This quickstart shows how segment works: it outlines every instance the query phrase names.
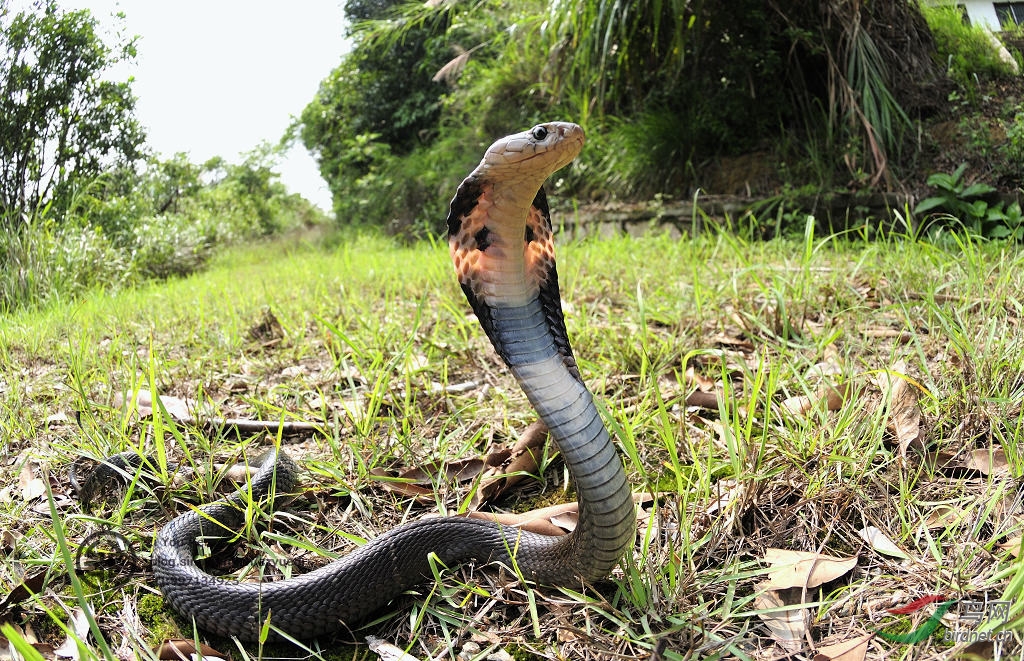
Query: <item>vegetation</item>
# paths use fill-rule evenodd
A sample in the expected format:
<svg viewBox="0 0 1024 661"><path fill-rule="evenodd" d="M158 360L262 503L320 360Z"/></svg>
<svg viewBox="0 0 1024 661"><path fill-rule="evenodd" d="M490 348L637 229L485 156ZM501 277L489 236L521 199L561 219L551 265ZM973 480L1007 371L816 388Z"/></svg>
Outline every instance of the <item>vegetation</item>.
<svg viewBox="0 0 1024 661"><path fill-rule="evenodd" d="M623 450L633 490L657 498L642 505L637 546L618 574L586 591L527 588L480 569L448 571L340 642L321 641L320 656L364 659L365 649L344 646L375 634L423 659L464 651L478 659L504 648L525 658L666 658L760 658L787 649L810 657L832 643L859 644L869 658L944 658L966 646L943 642L945 630L1012 632L1003 652L1021 644L1024 608L1020 505L1023 349L1019 328L1024 269L1021 254L992 243L935 244L903 237L863 243L809 233L800 241L751 242L724 232L681 241L665 237L590 241L562 246L559 265L569 330L582 370ZM478 483L456 481L436 462L466 458L510 442L535 414L495 357L468 309L443 245L403 245L370 235L348 237L331 250L282 241L227 253L202 274L0 319L0 424L9 460L0 464L1 581L10 588L46 576L37 596L12 597L16 609L0 612L5 638L57 645L70 635L61 629L76 605L92 618L90 633L78 633L84 659L115 649L119 655L150 659L162 637L195 634L152 596L153 579L144 562L126 584L100 593L65 568L88 534L105 526L126 536L144 559L156 529L190 506L216 498L226 487L220 462L255 456L276 439L180 427L162 412L140 421L112 402L115 394L141 390L194 399L215 416L312 421L321 430L287 446L307 470L297 498L270 516L257 515L230 551L213 547L205 566L225 572L306 571L407 519L466 508ZM155 466L87 512L76 503L64 467L138 446L184 464L174 475ZM817 586L767 591L764 580L782 581L769 559L773 548L841 559L849 567ZM517 509L572 499L557 457L549 452L542 471L492 506ZM939 604L903 616L886 611L933 594L958 601L938 630L913 645L883 638L919 628ZM428 465L430 502L420 505L387 489L375 470ZM1011 601L1007 621L968 622L965 601ZM694 389L705 389L722 404L699 410L685 404ZM211 639L223 657L233 642ZM276 656L284 651L264 648L249 655Z"/></svg>
<svg viewBox="0 0 1024 661"><path fill-rule="evenodd" d="M272 514L259 502L232 550L212 548L205 567L231 576L307 571L412 517L467 510L481 484L454 480L444 464L506 446L535 415L487 346L438 243L389 240L366 225L434 237L455 187L494 137L554 116L585 123L589 141L581 161L549 183L556 202L688 197L699 188L724 193L750 185L781 199L812 187L886 188L927 155L935 162L902 234L817 236L814 218L788 209L692 237L617 238L566 245L559 264L569 330L582 371L624 456L641 507L637 546L610 580L580 591L527 587L478 568L450 569L352 635L379 635L422 657L485 657L501 648L519 658L760 658L790 654L840 656L833 643L866 652L866 658L940 658L964 648L943 641L943 630L1007 636L1002 652L1024 643L1024 571L1021 505L1024 372L1019 293L1024 286L1022 207L994 197L996 187L1019 186L1024 124L1017 93L976 39L942 12L903 2L601 2L348 0L354 46L290 131L317 154L343 231L319 246L284 231L316 221L317 211L282 187L273 169L281 145L261 145L235 163L149 155L136 121L130 82L105 82L111 63L134 56L132 42L103 45L87 12L65 12L50 0L18 13L0 0L3 34L0 205L0 493L0 584L12 588L0 602L0 657L37 658L63 642L82 658L154 657L163 638L199 636L163 605L144 560L126 583L90 582L74 558L95 530L117 530L145 559L156 530L177 512L219 496L227 471L219 461L254 457L283 435L248 435L178 423L164 407L145 417L117 401L142 390L190 399L201 416L311 422L315 429L289 448L308 471L295 500ZM89 509L77 502L69 470L129 448L154 454L158 461ZM557 454L548 450L533 479L489 507L521 510L572 499ZM424 465L426 501L409 502L386 474ZM800 551L829 577L792 583L777 557ZM969 624L964 603L1009 601L1007 617ZM362 658L346 639L310 651L315 658ZM737 183L721 172L730 157L752 166ZM260 647L242 655L266 659L286 651ZM773 241L756 240L768 224L777 227ZM225 657L233 642L211 640Z"/></svg>
<svg viewBox="0 0 1024 661"><path fill-rule="evenodd" d="M921 3L921 9L935 38L936 50L935 55L939 62L946 66L948 75L964 90L971 94L977 94L980 82L1006 77L1013 74L1013 64L1000 58L997 46L989 32L979 26L965 23L961 8L953 4L943 4Z"/></svg>
<svg viewBox="0 0 1024 661"><path fill-rule="evenodd" d="M320 156L321 171L333 189L340 223L366 219L376 224L400 223L415 228L438 228L445 195L492 138L546 118L561 117L586 125L592 141L575 171L565 176L566 191L599 198L648 197L658 192L688 198L696 187L717 192L711 178L717 158L759 150L790 169L791 184L829 186L843 173L861 185L884 185L913 157L912 124L946 92L929 30L914 3L798 2L783 6L754 0L737 4L677 2L640 3L569 0L551 5L523 0L510 3L399 3L369 14L349 11L354 21L354 48L301 117L304 144ZM391 74L363 65L367 58L415 43L424 49L420 65L405 72L428 95L441 100L440 112L421 118L415 142L363 127L370 123L348 99L363 99L370 89L377 103L386 105Z"/></svg>
<svg viewBox="0 0 1024 661"><path fill-rule="evenodd" d="M23 218L47 206L58 214L66 214L82 186L111 168L128 167L141 159L145 136L134 115L135 99L127 82L114 83L100 76L112 66L135 55L134 43L130 41L107 47L95 32L95 22L87 10L62 11L54 0L43 2L38 10L11 13L7 0L0 1L0 68L0 114L3 123L0 132L0 228L5 232L16 231Z"/></svg>
<svg viewBox="0 0 1024 661"><path fill-rule="evenodd" d="M229 164L218 157L200 166L189 162L183 153L166 160L151 158L139 168L124 168L107 172L78 193L63 216L49 207L24 216L23 224L0 238L0 251L10 268L0 276L0 312L74 297L93 288L120 288L148 280L188 274L202 267L212 255L230 243L277 233L283 230L320 222L321 212L299 196L288 193L273 170L275 150L265 146L252 151L240 164Z"/></svg>
<svg viewBox="0 0 1024 661"><path fill-rule="evenodd" d="M1024 120L1011 89L1001 109L980 119L972 110L1005 96L979 91L1007 74L986 37L955 20L951 9L900 2L693 3L677 1L645 3L568 0L551 5L533 0L473 3L352 0L346 4L354 47L324 83L282 142L300 139L316 156L334 197L335 215L341 225L367 224L418 237L439 232L452 191L494 137L554 116L582 122L590 140L582 158L549 186L582 202L692 198L699 192L790 198L795 191L908 187L905 176L934 155L934 168L909 184L921 200L941 193L926 190L926 177L967 165L962 181L1012 190L1023 173ZM110 67L135 56L133 39L105 45L87 11L64 11L52 0L18 12L0 0L4 44L0 191L0 253L11 267L0 275L0 312L107 287L188 273L204 264L219 245L305 225L319 213L282 189L273 171L276 148L261 146L239 163L190 164L185 156L158 158L148 153L135 116L131 81L111 82ZM952 102L964 148L936 139L924 122ZM987 208L1007 214L986 221L982 236L1017 237L1012 203L986 199Z"/></svg>
<svg viewBox="0 0 1024 661"><path fill-rule="evenodd" d="M124 287L149 279L189 273L203 265L214 251L232 241L263 236L319 220L320 212L300 197L287 193L273 169L280 147L260 145L235 165L218 158L201 165L191 164L183 153L164 160L147 153L144 134L136 119L130 81L114 82L107 78L113 65L136 56L132 39L108 46L101 40L89 11L64 11L52 0L15 12L7 0L0 0L0 128L0 263L0 312L76 296L94 287Z"/></svg>

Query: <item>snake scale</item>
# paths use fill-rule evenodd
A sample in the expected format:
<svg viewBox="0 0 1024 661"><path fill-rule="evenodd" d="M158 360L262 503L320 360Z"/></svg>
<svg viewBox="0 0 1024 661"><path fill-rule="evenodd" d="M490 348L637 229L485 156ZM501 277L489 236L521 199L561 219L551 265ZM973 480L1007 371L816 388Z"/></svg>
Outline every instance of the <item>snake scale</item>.
<svg viewBox="0 0 1024 661"><path fill-rule="evenodd" d="M572 161L583 147L584 131L574 123L552 122L500 139L488 148L481 162L459 186L448 215L449 245L458 280L483 329L547 427L574 479L579 501L578 526L564 537L548 537L482 520L459 517L430 518L401 525L321 569L280 581L250 584L206 575L195 563L198 537L229 537L243 525L247 499L289 490L297 479L298 467L283 451L269 455L247 489L179 516L159 530L151 558L158 585L169 605L205 631L255 641L268 617L273 632L303 640L357 625L404 591L431 576L431 554L448 567L471 560L517 568L526 579L547 585L579 585L606 577L635 539L635 511L622 463L581 377L567 335L561 306L547 198L542 186L550 175Z"/></svg>

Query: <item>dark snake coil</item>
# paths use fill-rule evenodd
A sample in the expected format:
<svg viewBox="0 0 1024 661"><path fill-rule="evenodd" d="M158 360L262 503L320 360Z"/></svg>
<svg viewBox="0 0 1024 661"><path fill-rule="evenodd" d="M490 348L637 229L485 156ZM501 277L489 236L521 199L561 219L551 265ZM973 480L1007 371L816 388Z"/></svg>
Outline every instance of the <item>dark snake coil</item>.
<svg viewBox="0 0 1024 661"><path fill-rule="evenodd" d="M448 567L468 561L502 563L541 585L579 585L606 577L635 539L635 511L622 464L579 373L567 336L561 307L548 205L542 186L547 177L576 158L584 143L584 131L576 124L553 122L496 141L461 185L451 204L448 220L450 249L459 281L485 332L548 428L575 481L579 502L579 520L574 532L564 537L547 537L477 519L454 517L426 519L399 526L333 563L309 573L278 582L245 583L214 578L194 564L198 537L229 537L244 524L246 490L177 517L160 530L151 556L155 575L166 601L178 612L193 619L201 630L255 641L268 617L272 631L303 640L359 624L403 591L431 576L431 554ZM290 490L296 480L299 467L280 451L268 458L250 483L252 499Z"/></svg>

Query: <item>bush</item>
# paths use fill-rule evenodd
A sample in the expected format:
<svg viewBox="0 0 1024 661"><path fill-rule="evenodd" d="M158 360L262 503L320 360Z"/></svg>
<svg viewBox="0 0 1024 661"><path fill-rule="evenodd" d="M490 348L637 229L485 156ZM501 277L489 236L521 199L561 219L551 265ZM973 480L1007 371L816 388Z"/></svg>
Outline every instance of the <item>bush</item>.
<svg viewBox="0 0 1024 661"><path fill-rule="evenodd" d="M991 80L1010 76L1014 74L1012 65L1001 58L993 41L994 37L983 27L965 24L961 10L952 4L933 5L923 1L920 6L935 40L937 57L942 65L946 66L949 76L963 88L972 92L978 80Z"/></svg>
<svg viewBox="0 0 1024 661"><path fill-rule="evenodd" d="M59 226L49 216L35 222L23 224L19 231L0 234L0 253L3 257L6 268L0 276L0 313L6 313L13 309L27 307L62 298L72 298L91 288L116 286L134 282L132 263L98 228L72 225Z"/></svg>

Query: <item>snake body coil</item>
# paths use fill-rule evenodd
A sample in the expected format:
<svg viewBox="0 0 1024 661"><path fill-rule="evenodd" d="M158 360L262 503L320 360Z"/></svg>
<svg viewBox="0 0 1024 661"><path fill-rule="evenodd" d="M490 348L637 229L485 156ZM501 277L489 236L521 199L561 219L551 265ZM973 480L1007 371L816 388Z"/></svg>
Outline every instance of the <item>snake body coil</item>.
<svg viewBox="0 0 1024 661"><path fill-rule="evenodd" d="M635 538L635 513L623 466L581 378L567 338L560 302L548 205L542 185L552 173L572 161L582 148L585 133L575 124L553 122L496 141L478 166L462 183L452 201L448 220L450 249L459 281L485 332L547 426L575 480L579 501L579 519L575 532L563 537L543 536L481 520L457 517L426 519L399 526L331 564L310 573L274 583L243 583L215 578L201 571L194 562L197 536L219 537L242 526L246 499L241 492L173 519L158 534L152 557L156 579L168 604L205 630L248 640L256 639L266 618L275 629L295 638L310 638L358 624L405 590L431 576L430 554L449 566L471 560L515 566L528 579L547 585L577 585L606 577ZM253 497L290 489L299 468L284 453L266 459L250 485Z"/></svg>

